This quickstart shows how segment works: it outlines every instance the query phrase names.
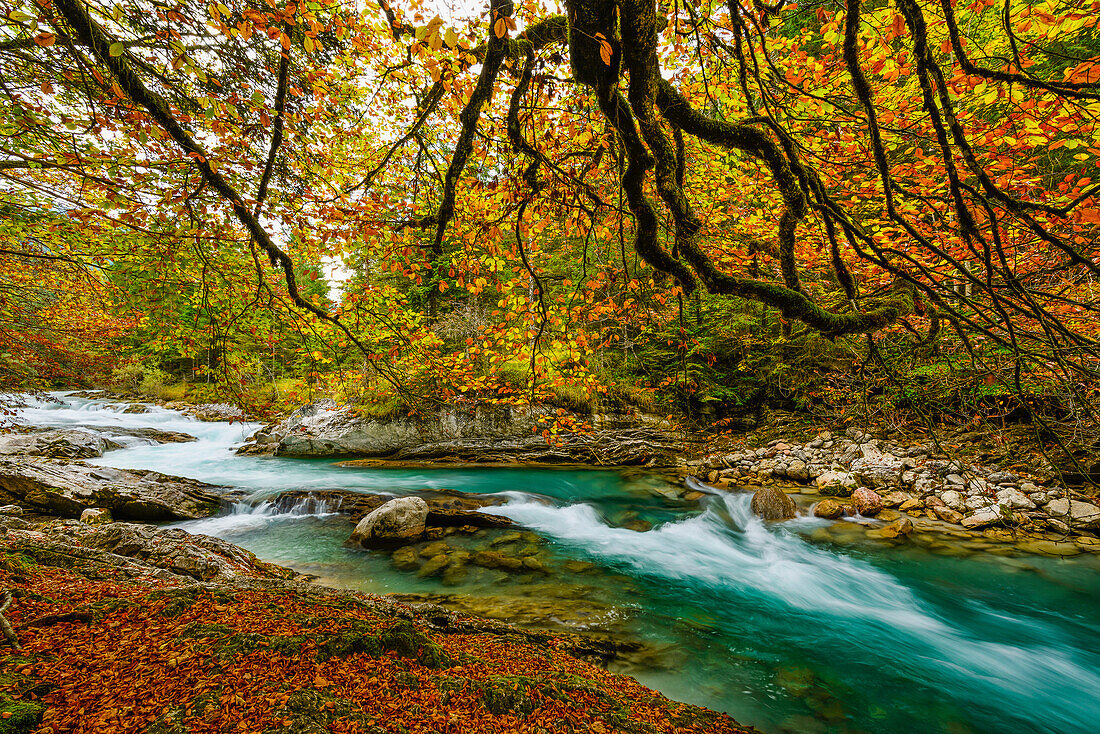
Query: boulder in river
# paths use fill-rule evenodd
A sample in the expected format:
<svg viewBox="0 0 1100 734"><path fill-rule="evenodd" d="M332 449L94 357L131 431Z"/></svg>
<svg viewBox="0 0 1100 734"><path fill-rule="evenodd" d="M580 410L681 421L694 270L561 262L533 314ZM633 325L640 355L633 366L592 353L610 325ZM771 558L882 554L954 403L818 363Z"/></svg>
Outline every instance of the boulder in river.
<svg viewBox="0 0 1100 734"><path fill-rule="evenodd" d="M813 511L814 516L819 518L832 519L839 518L844 512L843 506L835 500L829 499L824 499L815 505Z"/></svg>
<svg viewBox="0 0 1100 734"><path fill-rule="evenodd" d="M40 458L13 460L0 457L0 502L17 504L29 510L78 519L87 507L109 508L115 518L148 521L194 519L211 516L219 512L228 496L225 489L194 480L170 476L151 471L125 470Z"/></svg>
<svg viewBox="0 0 1100 734"><path fill-rule="evenodd" d="M56 429L19 434L0 435L0 456L21 455L71 459L92 458L101 456L107 450L120 447L117 443L110 441L98 433L81 429Z"/></svg>
<svg viewBox="0 0 1100 734"><path fill-rule="evenodd" d="M865 516L873 516L879 513L883 509L884 505L883 499L879 494L872 490L865 487L858 487L852 494L853 505L859 514Z"/></svg>
<svg viewBox="0 0 1100 734"><path fill-rule="evenodd" d="M511 527L515 524L511 519L502 516L467 510L430 507L425 524L432 527L457 527L470 526L482 528L502 528Z"/></svg>
<svg viewBox="0 0 1100 734"><path fill-rule="evenodd" d="M245 419L245 415L240 407L225 403L218 403L216 404L202 404L191 406L189 411L192 416L197 420L205 422L215 422L240 421Z"/></svg>
<svg viewBox="0 0 1100 734"><path fill-rule="evenodd" d="M356 526L349 540L350 544L358 544L366 548L380 548L407 544L415 541L424 534L429 511L427 502L419 497L404 497L390 500L364 517Z"/></svg>
<svg viewBox="0 0 1100 734"><path fill-rule="evenodd" d="M163 430L151 427L119 426L97 426L94 431L109 438L116 437L126 437L135 438L150 444L181 443L198 441L196 437L186 433L175 431Z"/></svg>
<svg viewBox="0 0 1100 734"><path fill-rule="evenodd" d="M797 508L794 502L783 492L774 486L760 488L753 496L750 505L752 512L766 521L779 521L791 519L797 516Z"/></svg>

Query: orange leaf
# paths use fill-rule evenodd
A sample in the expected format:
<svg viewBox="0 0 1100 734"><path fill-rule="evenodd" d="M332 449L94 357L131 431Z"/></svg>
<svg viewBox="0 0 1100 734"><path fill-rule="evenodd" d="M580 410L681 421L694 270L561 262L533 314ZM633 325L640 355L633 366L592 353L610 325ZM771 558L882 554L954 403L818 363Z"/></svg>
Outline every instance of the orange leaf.
<svg viewBox="0 0 1100 734"><path fill-rule="evenodd" d="M1100 208L1095 208L1091 209L1083 209L1078 212L1078 220L1082 222L1093 223L1100 223Z"/></svg>
<svg viewBox="0 0 1100 734"><path fill-rule="evenodd" d="M504 38L509 30L505 19L501 18L496 21L494 25L494 32L497 38Z"/></svg>
<svg viewBox="0 0 1100 734"><path fill-rule="evenodd" d="M600 45L600 55L603 62L610 67L613 53L613 48L607 41L601 40Z"/></svg>

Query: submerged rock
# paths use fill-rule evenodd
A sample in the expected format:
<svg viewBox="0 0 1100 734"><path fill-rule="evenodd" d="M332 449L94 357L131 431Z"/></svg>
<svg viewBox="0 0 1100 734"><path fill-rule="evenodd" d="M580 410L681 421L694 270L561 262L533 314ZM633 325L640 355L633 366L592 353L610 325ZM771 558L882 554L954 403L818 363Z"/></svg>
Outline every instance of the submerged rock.
<svg viewBox="0 0 1100 734"><path fill-rule="evenodd" d="M391 500L367 515L357 524L348 542L361 545L366 548L379 548L405 544L413 542L424 534L429 510L427 503L421 497L404 497Z"/></svg>
<svg viewBox="0 0 1100 734"><path fill-rule="evenodd" d="M500 569L515 572L522 570L524 567L524 559L507 556L500 552L487 550L475 553L471 558L471 562L476 565L492 569Z"/></svg>
<svg viewBox="0 0 1100 734"><path fill-rule="evenodd" d="M108 508L115 518L150 521L194 519L211 516L219 512L228 494L224 488L189 479L170 476L150 471L117 469L39 458L15 460L0 458L0 502L11 502L32 510L77 519L87 507Z"/></svg>
<svg viewBox="0 0 1100 734"><path fill-rule="evenodd" d="M404 546L394 551L391 557L392 562L397 569L404 571L415 571L420 567L419 555L416 549L411 546Z"/></svg>
<svg viewBox="0 0 1100 734"><path fill-rule="evenodd" d="M903 516L879 530L882 537L891 538L909 535L914 529L914 524L910 518Z"/></svg>
<svg viewBox="0 0 1100 734"><path fill-rule="evenodd" d="M766 521L779 521L791 519L797 516L797 508L794 502L786 494L776 487L764 487L756 492L753 496L750 504L752 512Z"/></svg>

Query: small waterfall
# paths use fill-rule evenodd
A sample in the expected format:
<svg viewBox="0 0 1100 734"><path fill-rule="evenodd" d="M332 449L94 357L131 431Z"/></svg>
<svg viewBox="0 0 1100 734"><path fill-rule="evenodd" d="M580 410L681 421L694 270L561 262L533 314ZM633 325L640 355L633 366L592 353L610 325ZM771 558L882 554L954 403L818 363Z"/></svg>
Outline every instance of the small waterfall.
<svg viewBox="0 0 1100 734"><path fill-rule="evenodd" d="M340 503L339 499L308 497L285 497L274 501L264 500L255 503L244 501L236 503L229 514L208 518L181 522L173 525L194 534L204 534L228 539L236 535L249 533L276 523L311 518L323 518L335 515Z"/></svg>
<svg viewBox="0 0 1100 734"><path fill-rule="evenodd" d="M311 495L306 497L292 496L281 496L273 502L263 502L264 505L270 505L276 508L278 514L283 514L293 516L323 516L337 513L341 509L343 502L342 498L338 496L315 496Z"/></svg>

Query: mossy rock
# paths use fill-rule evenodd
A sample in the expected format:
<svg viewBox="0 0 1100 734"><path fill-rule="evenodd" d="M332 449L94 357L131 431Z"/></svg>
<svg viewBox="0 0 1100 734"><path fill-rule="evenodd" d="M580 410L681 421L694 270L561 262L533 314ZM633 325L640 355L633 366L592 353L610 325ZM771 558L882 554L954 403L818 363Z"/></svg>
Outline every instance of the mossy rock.
<svg viewBox="0 0 1100 734"><path fill-rule="evenodd" d="M276 714L284 723L277 727L266 730L264 734L328 734L336 721L347 720L358 724L359 729L370 734L383 734L384 730L374 726L367 725L365 717L357 706L348 700L331 696L314 689L300 689L292 692L283 707Z"/></svg>
<svg viewBox="0 0 1100 734"><path fill-rule="evenodd" d="M187 734L191 730L182 723L187 717L200 715L210 706L218 706L222 688L217 688L194 697L182 705L177 706L162 714L144 729L144 734Z"/></svg>
<svg viewBox="0 0 1100 734"><path fill-rule="evenodd" d="M531 695L531 690L536 684L532 679L521 676L492 676L479 684L480 692L480 699L487 710L496 715L509 714L521 717L526 717L534 711L536 705Z"/></svg>
<svg viewBox="0 0 1100 734"><path fill-rule="evenodd" d="M377 640L383 651L393 651L403 657L414 659L425 667L436 668L447 667L451 665L451 661L443 649L417 628L411 621L401 620L379 631Z"/></svg>
<svg viewBox="0 0 1100 734"><path fill-rule="evenodd" d="M319 656L323 659L333 657L344 657L354 654L363 653L376 657L393 651L401 657L411 659L426 667L441 668L451 666L451 660L441 648L411 622L406 620L400 620L380 628L368 623L359 622L346 630L335 633L322 641L319 647Z"/></svg>
<svg viewBox="0 0 1100 734"><path fill-rule="evenodd" d="M46 710L46 706L36 701L13 700L6 697L0 697L0 715L8 717L0 719L0 734L22 734L31 732L37 728Z"/></svg>
<svg viewBox="0 0 1100 734"><path fill-rule="evenodd" d="M4 691L0 698L0 734L13 734L21 732L29 732L37 728L47 707L36 699L48 693L56 687L52 684L21 673L16 670L33 662L33 658L13 654L5 659L0 670L0 690Z"/></svg>
<svg viewBox="0 0 1100 734"><path fill-rule="evenodd" d="M149 600L158 601L166 598L169 602L160 613L163 617L175 617L182 613L198 602L199 598L205 595L220 603L230 603L236 600L232 593L220 591L211 591L189 588L173 589L163 591L155 591L148 596Z"/></svg>
<svg viewBox="0 0 1100 734"><path fill-rule="evenodd" d="M5 552L0 554L0 569L14 573L18 573L25 572L38 565L35 559L28 555L20 552Z"/></svg>

